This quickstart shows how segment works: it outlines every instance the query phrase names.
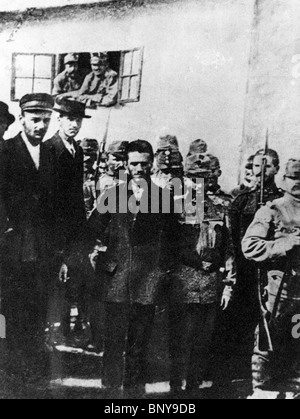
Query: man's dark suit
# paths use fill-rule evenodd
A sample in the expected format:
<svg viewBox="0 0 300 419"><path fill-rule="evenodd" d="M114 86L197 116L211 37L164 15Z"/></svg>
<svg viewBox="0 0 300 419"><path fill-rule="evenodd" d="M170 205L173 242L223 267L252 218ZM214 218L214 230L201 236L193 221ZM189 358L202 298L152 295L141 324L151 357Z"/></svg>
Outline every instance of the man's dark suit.
<svg viewBox="0 0 300 419"><path fill-rule="evenodd" d="M57 193L55 207L57 214L61 239L61 250L66 250L73 242L77 240L80 235L84 230L86 223L83 189L83 150L74 140L73 144L76 152L75 159L66 148L58 132L56 135L45 143L47 148L55 155L55 159L57 186Z"/></svg>
<svg viewBox="0 0 300 419"><path fill-rule="evenodd" d="M45 143L47 148L55 155L55 176L57 184L56 190L55 207L57 225L58 231L58 248L62 255L63 261L68 265L70 278L66 287L65 298L59 300L61 304L59 311L63 321L64 335L69 334L70 310L72 305L76 303L78 306L81 318L86 311L86 277L77 266L70 262L70 255L80 252L82 236L86 233L86 217L83 190L83 183L84 179L83 168L83 149L74 141L72 142L76 152L75 157L69 152L58 132L56 135Z"/></svg>
<svg viewBox="0 0 300 419"><path fill-rule="evenodd" d="M54 231L55 221L53 204L55 193L55 186L54 157L43 143L40 147L40 165L38 171L21 135L5 142L2 146L0 152L0 192L9 222L10 231L6 235L5 267L6 275L2 276L3 298L3 313L6 317L7 323L7 338L13 349L35 351L39 348L37 343L43 334L43 326L47 318L49 286L51 282L51 265L54 253L55 235Z"/></svg>

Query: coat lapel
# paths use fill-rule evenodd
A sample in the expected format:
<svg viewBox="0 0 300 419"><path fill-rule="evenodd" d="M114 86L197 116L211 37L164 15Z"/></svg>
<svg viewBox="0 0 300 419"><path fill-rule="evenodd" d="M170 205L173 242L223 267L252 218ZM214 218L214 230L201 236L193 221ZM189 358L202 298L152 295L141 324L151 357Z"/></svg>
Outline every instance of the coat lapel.
<svg viewBox="0 0 300 419"><path fill-rule="evenodd" d="M37 170L33 160L21 135L20 133L16 138L16 155L19 156L20 162L20 163L26 170L34 172L37 172Z"/></svg>

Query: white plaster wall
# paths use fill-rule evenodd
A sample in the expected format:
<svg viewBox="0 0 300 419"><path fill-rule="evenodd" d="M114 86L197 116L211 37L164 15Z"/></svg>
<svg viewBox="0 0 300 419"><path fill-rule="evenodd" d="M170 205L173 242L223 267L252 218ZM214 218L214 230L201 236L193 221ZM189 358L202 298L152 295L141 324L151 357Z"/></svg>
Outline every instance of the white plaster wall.
<svg viewBox="0 0 300 419"><path fill-rule="evenodd" d="M266 131L269 128L270 147L275 148L280 154L283 169L288 159L296 156L300 157L300 24L300 0L258 0L255 27L255 36L253 40L249 78L249 89L246 104L244 151L245 156L264 146ZM282 178L281 173L278 180Z"/></svg>
<svg viewBox="0 0 300 419"><path fill-rule="evenodd" d="M89 16L83 18L77 13L63 20L54 19L37 21L28 25L24 24L15 35L13 42L7 42L13 26L7 24L0 34L0 69L1 100L10 101L12 52L48 53L81 52L100 50L119 50L141 46L145 46L145 59L143 73L141 101L112 111L109 140L133 140L139 138L147 139L155 145L159 135L165 133L176 134L181 142L182 152L186 155L190 141L203 137L209 144L210 150L220 157L223 168L222 186L226 189L234 187L238 177L240 145L242 141L244 112L254 6L254 0L184 0L169 4L153 5L124 14ZM84 123L81 137L90 136L101 140L105 128L108 112L106 108L96 112L90 111L93 116L92 120ZM7 136L15 134L19 129L16 124ZM18 105L10 104L14 112L18 112ZM49 135L56 130L54 122Z"/></svg>

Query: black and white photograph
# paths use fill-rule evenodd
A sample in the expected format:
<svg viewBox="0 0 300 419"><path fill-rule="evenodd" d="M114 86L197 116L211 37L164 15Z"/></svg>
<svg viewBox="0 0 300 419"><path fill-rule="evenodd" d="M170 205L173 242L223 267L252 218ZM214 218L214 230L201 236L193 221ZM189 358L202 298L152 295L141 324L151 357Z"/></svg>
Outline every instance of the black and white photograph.
<svg viewBox="0 0 300 419"><path fill-rule="evenodd" d="M199 400L300 400L300 0L2 0L0 11L0 399L101 399L100 413L136 416L147 414L200 414Z"/></svg>

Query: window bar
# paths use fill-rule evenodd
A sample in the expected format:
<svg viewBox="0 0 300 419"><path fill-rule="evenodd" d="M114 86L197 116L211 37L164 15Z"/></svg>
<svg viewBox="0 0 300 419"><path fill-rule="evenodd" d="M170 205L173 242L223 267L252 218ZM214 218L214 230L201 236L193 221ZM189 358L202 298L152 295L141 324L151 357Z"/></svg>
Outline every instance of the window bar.
<svg viewBox="0 0 300 419"><path fill-rule="evenodd" d="M35 72L36 58L36 54L34 54L33 59L34 59L33 64L33 72L32 87L32 93L34 93L35 76Z"/></svg>
<svg viewBox="0 0 300 419"><path fill-rule="evenodd" d="M131 65L130 74L129 81L128 96L129 101L131 97L131 83L132 79L133 67L134 53L133 51L129 54L131 54Z"/></svg>

